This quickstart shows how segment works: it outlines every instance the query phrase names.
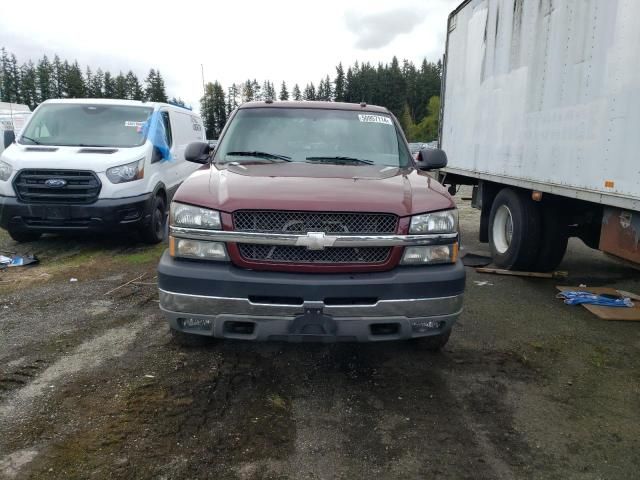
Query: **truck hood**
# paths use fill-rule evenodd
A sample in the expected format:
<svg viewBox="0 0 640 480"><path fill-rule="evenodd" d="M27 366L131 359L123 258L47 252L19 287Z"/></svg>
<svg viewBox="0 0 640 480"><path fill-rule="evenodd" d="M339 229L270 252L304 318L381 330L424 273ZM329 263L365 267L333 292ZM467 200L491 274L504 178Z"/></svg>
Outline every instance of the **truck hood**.
<svg viewBox="0 0 640 480"><path fill-rule="evenodd" d="M177 201L228 212L245 209L324 211L347 211L392 213L401 216L453 208L455 204L445 188L425 173L410 169L375 166L353 166L300 163L275 163L269 164L215 165L199 170L183 183L174 197Z"/></svg>
<svg viewBox="0 0 640 480"><path fill-rule="evenodd" d="M14 171L29 168L78 170L91 170L99 174L111 167L133 162L144 156L147 150L146 144L139 147L125 148L105 148L42 146L13 144L2 153L1 159L11 165Z"/></svg>

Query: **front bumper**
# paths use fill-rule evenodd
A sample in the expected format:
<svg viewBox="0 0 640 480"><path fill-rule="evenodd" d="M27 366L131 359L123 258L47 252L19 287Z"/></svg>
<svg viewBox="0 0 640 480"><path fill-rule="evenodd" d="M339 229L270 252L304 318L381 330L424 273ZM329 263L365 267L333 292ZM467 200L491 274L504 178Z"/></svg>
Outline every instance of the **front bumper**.
<svg viewBox="0 0 640 480"><path fill-rule="evenodd" d="M17 231L60 232L97 231L106 231L125 230L148 224L150 220L153 197L152 192L138 196L115 199L100 199L91 204L40 204L20 202L16 197L6 197L0 196L0 227Z"/></svg>
<svg viewBox="0 0 640 480"><path fill-rule="evenodd" d="M253 340L320 341L372 341L405 339L439 334L451 328L461 312L465 278L464 268L461 263L423 267L399 267L391 271L349 274L286 273L242 270L228 263L210 263L175 260L165 252L159 264L160 307L174 329L191 333L218 337Z"/></svg>

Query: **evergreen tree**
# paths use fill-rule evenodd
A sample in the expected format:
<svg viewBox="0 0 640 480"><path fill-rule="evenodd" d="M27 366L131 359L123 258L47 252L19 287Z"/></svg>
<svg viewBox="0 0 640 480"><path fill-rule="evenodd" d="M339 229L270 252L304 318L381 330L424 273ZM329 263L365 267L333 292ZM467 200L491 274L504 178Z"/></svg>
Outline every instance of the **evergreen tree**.
<svg viewBox="0 0 640 480"><path fill-rule="evenodd" d="M86 93L87 97L90 97L89 93L90 91L90 87L93 80L93 75L90 67L88 66L87 66L85 74L85 79Z"/></svg>
<svg viewBox="0 0 640 480"><path fill-rule="evenodd" d="M167 102L169 103L178 106L187 108L185 103L180 97L176 98L177 97L173 97Z"/></svg>
<svg viewBox="0 0 640 480"><path fill-rule="evenodd" d="M285 101L289 100L289 93L287 89L286 83L283 80L281 87L279 96L279 100L281 101Z"/></svg>
<svg viewBox="0 0 640 480"><path fill-rule="evenodd" d="M239 106L240 98L240 94L242 87L234 83L228 90L227 101L227 117Z"/></svg>
<svg viewBox="0 0 640 480"><path fill-rule="evenodd" d="M127 81L125 76L120 72L116 78L114 82L115 88L114 94L116 99L129 99L129 93Z"/></svg>
<svg viewBox="0 0 640 480"><path fill-rule="evenodd" d="M254 79L251 83L253 91L254 98L252 98L256 101L261 101L264 99L260 84Z"/></svg>
<svg viewBox="0 0 640 480"><path fill-rule="evenodd" d="M110 72L104 72L104 81L103 94L104 98L111 99L116 98L116 88L115 81Z"/></svg>
<svg viewBox="0 0 640 480"><path fill-rule="evenodd" d="M299 87L297 83L294 86L292 93L293 98L295 101L299 101L302 100L302 95Z"/></svg>
<svg viewBox="0 0 640 480"><path fill-rule="evenodd" d="M54 57L52 72L54 88L54 92L53 93L55 98L65 98L67 89L66 86L66 75L65 64L69 65L67 63L63 64L57 54Z"/></svg>
<svg viewBox="0 0 640 480"><path fill-rule="evenodd" d="M91 81L87 86L87 94L89 98L103 98L103 88L105 76L100 68L98 68L95 74L92 76Z"/></svg>
<svg viewBox="0 0 640 480"><path fill-rule="evenodd" d="M345 101L353 103L355 102L353 88L354 81L352 68L350 66L347 71L346 77L346 81L344 97Z"/></svg>
<svg viewBox="0 0 640 480"><path fill-rule="evenodd" d="M313 83L309 83L305 88L304 95L304 97L303 97L305 101L312 101L316 100L316 91L315 87Z"/></svg>
<svg viewBox="0 0 640 480"><path fill-rule="evenodd" d="M247 80L243 85L241 98L243 103L253 101L255 98L254 84L250 81L252 80Z"/></svg>
<svg viewBox="0 0 640 480"><path fill-rule="evenodd" d="M334 82L334 97L336 102L344 102L346 98L345 96L346 92L345 83L345 76L343 68L342 63L338 63L340 64L336 67L336 76Z"/></svg>
<svg viewBox="0 0 640 480"><path fill-rule="evenodd" d="M22 103L26 104L33 110L39 103L38 99L37 86L38 81L35 66L31 60L27 64L23 64L21 68L21 85L20 87Z"/></svg>
<svg viewBox="0 0 640 480"><path fill-rule="evenodd" d="M45 54L42 59L38 62L37 71L38 97L40 102L44 101L54 96L55 86L52 69L53 68L47 56Z"/></svg>
<svg viewBox="0 0 640 480"><path fill-rule="evenodd" d="M12 59L3 47L0 54L0 75L2 79L2 84L0 89L1 97L1 101L18 103L19 93L19 80L17 77L17 71L13 67Z"/></svg>
<svg viewBox="0 0 640 480"><path fill-rule="evenodd" d="M330 80L328 74L325 79L321 79L319 83L318 92L317 90L316 100L323 101L331 101L332 97L332 89Z"/></svg>
<svg viewBox="0 0 640 480"><path fill-rule="evenodd" d="M66 78L67 86L67 93L69 98L86 98L86 86L84 80L83 74L79 65L76 60L73 64L68 66Z"/></svg>
<svg viewBox="0 0 640 480"><path fill-rule="evenodd" d="M210 139L217 139L222 131L227 120L227 111L224 90L220 84L216 81L207 83L205 87L205 93L201 100L201 114L206 132L206 137Z"/></svg>
<svg viewBox="0 0 640 480"><path fill-rule="evenodd" d="M125 78L127 90L127 98L133 100L144 100L144 93L136 75L130 70L127 74Z"/></svg>
<svg viewBox="0 0 640 480"><path fill-rule="evenodd" d="M145 81L146 93L146 97L149 101L156 102L166 102L167 98L164 81L162 78L160 71L156 71L153 69L151 69Z"/></svg>

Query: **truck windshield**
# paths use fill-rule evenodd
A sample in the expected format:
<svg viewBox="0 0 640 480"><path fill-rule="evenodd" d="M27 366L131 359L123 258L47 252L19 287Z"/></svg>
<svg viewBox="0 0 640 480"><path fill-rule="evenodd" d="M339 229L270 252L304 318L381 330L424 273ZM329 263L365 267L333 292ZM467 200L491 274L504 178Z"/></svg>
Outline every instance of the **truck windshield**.
<svg viewBox="0 0 640 480"><path fill-rule="evenodd" d="M24 144L31 144L65 146L106 147L116 147L120 148L141 146L144 142L145 138L143 126L153 111L151 107L126 106L118 105L63 104L47 104L40 107L23 131L19 143Z"/></svg>
<svg viewBox="0 0 640 480"><path fill-rule="evenodd" d="M244 163L299 162L348 165L372 165L406 167L410 163L408 151L391 117L387 114L353 111L304 108L249 108L239 110L233 119L216 152L215 161L221 163Z"/></svg>

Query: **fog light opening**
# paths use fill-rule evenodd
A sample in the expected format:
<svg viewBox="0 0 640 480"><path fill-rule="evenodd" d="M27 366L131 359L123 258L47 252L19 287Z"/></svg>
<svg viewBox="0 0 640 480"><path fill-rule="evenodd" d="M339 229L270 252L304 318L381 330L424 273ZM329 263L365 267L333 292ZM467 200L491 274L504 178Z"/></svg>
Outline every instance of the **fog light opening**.
<svg viewBox="0 0 640 480"><path fill-rule="evenodd" d="M224 323L224 332L236 335L253 335L255 328L255 323L251 322L237 321L229 321Z"/></svg>
<svg viewBox="0 0 640 480"><path fill-rule="evenodd" d="M181 327L186 330L210 330L212 325L211 319L205 318L179 318L178 321Z"/></svg>

